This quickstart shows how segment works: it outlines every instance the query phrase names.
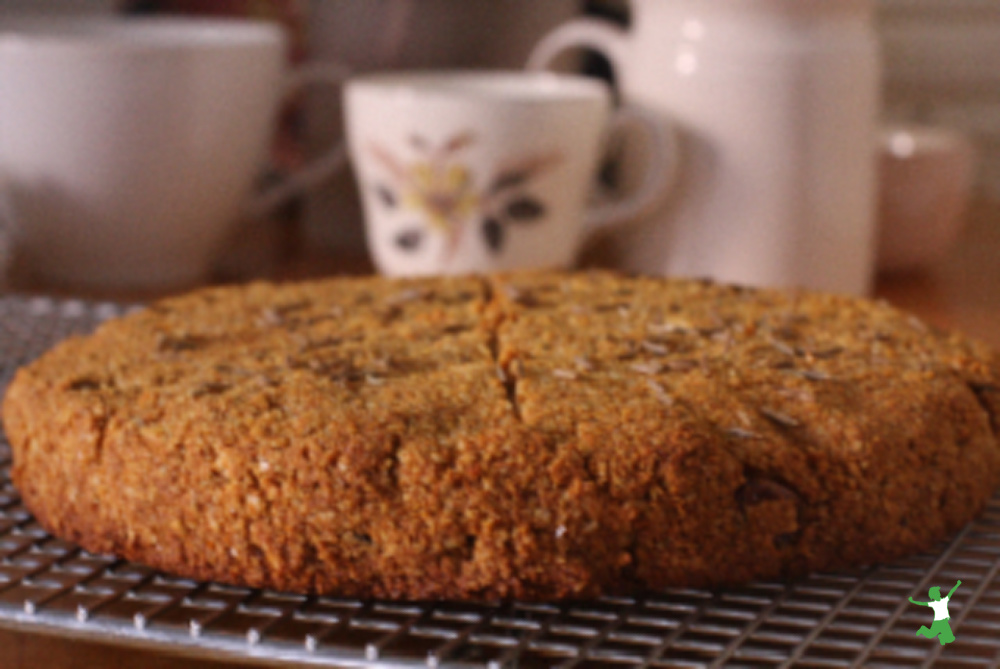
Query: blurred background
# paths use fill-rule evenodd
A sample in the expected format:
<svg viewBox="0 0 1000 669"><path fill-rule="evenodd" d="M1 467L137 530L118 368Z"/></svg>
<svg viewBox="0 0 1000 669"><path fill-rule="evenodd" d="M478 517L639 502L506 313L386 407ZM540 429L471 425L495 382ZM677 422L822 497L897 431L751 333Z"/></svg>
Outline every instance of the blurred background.
<svg viewBox="0 0 1000 669"><path fill-rule="evenodd" d="M973 184L963 205L961 234L925 256L882 269L875 292L943 323L965 323L952 315L974 301L978 320L991 326L1000 302L995 256L1000 250L1000 71L1000 0L875 0L883 67L882 115L887 123L914 123L939 125L968 139L975 155ZM358 72L408 68L520 68L539 37L574 15L591 14L628 26L628 0L233 0L0 0L0 17L28 12L50 14L182 14L204 16L250 16L283 22L291 36L290 63L339 60ZM211 280L218 283L259 278L289 279L371 271L355 184L349 170L343 169L326 183L266 219L241 221L231 242L218 257ZM270 171L262 180L275 179L342 138L339 95L331 90L315 90L300 95L285 109ZM48 289L32 283L15 259L7 276L8 289L31 292ZM581 58L580 70L613 79L609 66L597 55ZM614 186L615 166L612 158L602 175ZM600 253L585 262L601 265Z"/></svg>

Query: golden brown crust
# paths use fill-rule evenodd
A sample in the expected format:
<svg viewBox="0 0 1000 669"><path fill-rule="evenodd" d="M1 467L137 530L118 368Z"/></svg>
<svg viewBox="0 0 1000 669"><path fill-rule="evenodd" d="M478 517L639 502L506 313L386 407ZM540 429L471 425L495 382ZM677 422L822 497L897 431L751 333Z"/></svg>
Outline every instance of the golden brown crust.
<svg viewBox="0 0 1000 669"><path fill-rule="evenodd" d="M528 273L493 277L393 281L375 278L211 289L168 300L104 326L93 336L68 340L17 373L3 404L3 421L14 451L14 480L43 526L96 552L110 552L191 577L289 590L401 598L577 597L649 587L722 584L884 560L929 547L979 513L1000 481L1000 361L994 352L958 336L937 332L883 304L833 296L743 289L700 282L585 274Z"/></svg>

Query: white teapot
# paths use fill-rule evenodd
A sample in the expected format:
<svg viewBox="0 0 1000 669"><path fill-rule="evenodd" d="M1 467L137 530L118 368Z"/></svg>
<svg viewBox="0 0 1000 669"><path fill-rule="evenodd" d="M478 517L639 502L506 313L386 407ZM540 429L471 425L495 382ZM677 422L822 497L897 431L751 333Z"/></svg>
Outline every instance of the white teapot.
<svg viewBox="0 0 1000 669"><path fill-rule="evenodd" d="M702 276L748 284L804 287L859 294L869 291L874 265L875 136L879 103L879 63L870 0L631 0L632 28L624 30L597 19L572 19L540 40L529 60L528 68L546 68L560 52L573 47L590 47L608 56L625 101L655 110L682 133L683 154L679 182L658 213L619 235L620 262L629 270L651 273Z"/></svg>

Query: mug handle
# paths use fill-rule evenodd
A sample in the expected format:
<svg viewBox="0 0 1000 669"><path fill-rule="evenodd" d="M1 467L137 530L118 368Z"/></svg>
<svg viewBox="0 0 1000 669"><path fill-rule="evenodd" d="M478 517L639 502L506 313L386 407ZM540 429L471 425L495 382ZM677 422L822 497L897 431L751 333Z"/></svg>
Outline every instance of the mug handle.
<svg viewBox="0 0 1000 669"><path fill-rule="evenodd" d="M5 176L0 170L0 293L6 288L13 257L14 235L13 217L9 203Z"/></svg>
<svg viewBox="0 0 1000 669"><path fill-rule="evenodd" d="M244 215L253 218L261 218L293 197L318 185L346 164L347 154L345 143L341 140L335 143L321 155L293 173L283 177L281 181L265 188L261 191L252 195L244 205ZM288 74L283 84L283 99L303 88L315 84L324 84L339 89L351 75L350 68L338 63L312 63L299 67Z"/></svg>
<svg viewBox="0 0 1000 669"><path fill-rule="evenodd" d="M643 181L634 192L619 200L592 207L586 212L584 222L588 233L637 218L655 208L667 195L675 183L680 155L678 136L673 127L656 114L635 106L626 106L616 110L609 127L609 135L621 132L631 127L641 127L651 150ZM555 58L565 50L576 48L588 48L605 54L616 71L621 73L628 44L628 33L623 29L598 19L579 18L565 23L544 36L535 46L526 64L527 71L548 69Z"/></svg>

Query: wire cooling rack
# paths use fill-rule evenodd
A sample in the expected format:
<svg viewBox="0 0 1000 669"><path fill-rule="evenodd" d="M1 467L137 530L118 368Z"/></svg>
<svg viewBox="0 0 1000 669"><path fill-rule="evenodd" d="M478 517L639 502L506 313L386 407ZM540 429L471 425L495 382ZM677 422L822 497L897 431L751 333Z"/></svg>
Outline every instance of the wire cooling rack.
<svg viewBox="0 0 1000 669"><path fill-rule="evenodd" d="M1000 496L949 544L899 562L846 573L813 575L790 583L762 582L743 588L719 590L676 589L630 597L547 604L525 603L391 602L302 596L179 579L111 556L93 555L48 534L22 505L9 477L10 448L0 439L0 625L249 663L282 661L299 665L386 667L576 668L599 667L997 667L1000 657ZM116 304L0 297L0 390L6 386L15 369L69 333L84 332L127 309ZM963 582L949 606L957 641L947 646L914 635L918 628L930 623L931 609L908 604L909 595L926 602L928 588L935 584L946 591L960 578Z"/></svg>

